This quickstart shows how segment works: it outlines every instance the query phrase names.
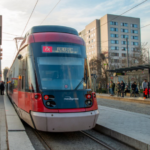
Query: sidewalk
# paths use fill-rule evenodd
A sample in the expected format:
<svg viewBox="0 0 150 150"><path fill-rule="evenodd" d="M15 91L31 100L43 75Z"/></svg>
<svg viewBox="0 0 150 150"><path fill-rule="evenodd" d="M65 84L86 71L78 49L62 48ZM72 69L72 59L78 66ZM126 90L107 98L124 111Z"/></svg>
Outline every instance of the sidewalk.
<svg viewBox="0 0 150 150"><path fill-rule="evenodd" d="M108 107L102 106L99 105L99 116L97 121L96 130L98 130L103 133L114 138L134 147L138 149L145 150L150 150L150 116L148 115L147 115L125 111Z"/></svg>
<svg viewBox="0 0 150 150"><path fill-rule="evenodd" d="M0 95L0 150L7 150L8 149L7 144L7 140L8 142L7 137L7 128L5 114L4 99L2 95Z"/></svg>
<svg viewBox="0 0 150 150"><path fill-rule="evenodd" d="M126 101L131 102L140 103L145 104L149 104L150 106L150 98L145 99L141 97L127 97L129 96L122 97L118 97L115 95L116 96L111 96L108 94L102 94L96 93L97 98L109 99L114 100Z"/></svg>
<svg viewBox="0 0 150 150"><path fill-rule="evenodd" d="M9 150L34 150L34 148L26 133L25 129L19 117L11 103L9 99L6 95L0 97L0 101L2 99L4 99L3 102L4 100L3 105L3 109L5 105L5 107L4 111L6 116L6 122L5 127L7 123L7 130L8 144ZM6 149L1 149L4 150ZM6 133L6 130L5 131Z"/></svg>

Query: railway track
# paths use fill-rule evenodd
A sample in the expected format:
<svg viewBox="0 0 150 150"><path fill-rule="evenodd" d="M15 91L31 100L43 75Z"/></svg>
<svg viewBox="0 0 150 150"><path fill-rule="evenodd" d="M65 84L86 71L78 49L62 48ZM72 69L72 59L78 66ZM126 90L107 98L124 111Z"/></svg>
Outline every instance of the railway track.
<svg viewBox="0 0 150 150"><path fill-rule="evenodd" d="M98 139L83 131L80 131L80 132L91 139L105 147L110 150L115 150L115 149L111 147L107 144L102 141L101 141Z"/></svg>
<svg viewBox="0 0 150 150"><path fill-rule="evenodd" d="M45 148L45 150L52 150L50 146L46 141L45 139L44 141L44 139L37 130L34 130L34 134L35 133L37 137L43 145Z"/></svg>
<svg viewBox="0 0 150 150"><path fill-rule="evenodd" d="M83 131L80 131L80 133L85 134L83 135L89 138L103 146L109 150L115 150L115 149L111 147L107 144L102 141L101 141L93 136ZM38 131L34 130L34 132L38 138L45 148L47 150L52 150L50 146L46 141L40 134Z"/></svg>

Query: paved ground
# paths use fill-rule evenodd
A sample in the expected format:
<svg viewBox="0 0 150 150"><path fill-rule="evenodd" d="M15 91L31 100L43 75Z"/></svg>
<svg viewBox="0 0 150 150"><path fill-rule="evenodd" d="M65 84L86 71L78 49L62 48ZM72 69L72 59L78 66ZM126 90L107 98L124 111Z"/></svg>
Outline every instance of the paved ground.
<svg viewBox="0 0 150 150"><path fill-rule="evenodd" d="M145 114L150 115L150 105L137 103L129 102L114 100L105 99L97 98L98 104L102 106L105 106L119 109L133 112Z"/></svg>
<svg viewBox="0 0 150 150"><path fill-rule="evenodd" d="M4 103L3 96L0 95L0 150L7 150L8 149L7 146L7 136L6 123L5 112Z"/></svg>
<svg viewBox="0 0 150 150"><path fill-rule="evenodd" d="M144 114L127 111L122 110L99 105L99 110L100 114L96 123L102 126L118 133L122 136L118 137L118 134L116 138L119 138L124 136L123 140L126 140L126 137L130 137L133 139L135 139L140 142L131 143L129 144L134 144L135 147L143 150L147 150L147 146L150 145L150 129L149 131L150 123L150 115L146 115ZM141 142L145 143L144 145L140 144ZM131 140L128 140L128 144L130 141Z"/></svg>

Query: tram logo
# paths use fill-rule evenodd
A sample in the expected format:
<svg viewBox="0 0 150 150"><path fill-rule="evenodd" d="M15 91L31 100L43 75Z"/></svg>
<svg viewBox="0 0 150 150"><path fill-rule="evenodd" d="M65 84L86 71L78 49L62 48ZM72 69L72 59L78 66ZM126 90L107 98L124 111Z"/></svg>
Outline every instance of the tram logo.
<svg viewBox="0 0 150 150"><path fill-rule="evenodd" d="M79 98L72 98L69 96L67 96L63 99L66 100L72 101L75 100L79 100Z"/></svg>
<svg viewBox="0 0 150 150"><path fill-rule="evenodd" d="M43 46L43 52L46 53L51 53L52 51L52 47L50 46Z"/></svg>

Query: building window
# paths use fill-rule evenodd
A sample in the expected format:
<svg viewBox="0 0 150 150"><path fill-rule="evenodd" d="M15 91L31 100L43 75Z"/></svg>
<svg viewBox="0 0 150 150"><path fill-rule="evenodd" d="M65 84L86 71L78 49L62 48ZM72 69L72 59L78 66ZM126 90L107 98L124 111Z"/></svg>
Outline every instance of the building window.
<svg viewBox="0 0 150 150"><path fill-rule="evenodd" d="M127 27L128 25L128 23L121 23L121 26L123 26Z"/></svg>
<svg viewBox="0 0 150 150"><path fill-rule="evenodd" d="M89 37L90 39L90 34Z"/></svg>
<svg viewBox="0 0 150 150"><path fill-rule="evenodd" d="M93 39L91 41L93 44Z"/></svg>
<svg viewBox="0 0 150 150"><path fill-rule="evenodd" d="M118 22L111 21L110 24L111 25L118 25Z"/></svg>
<svg viewBox="0 0 150 150"><path fill-rule="evenodd" d="M119 59L112 59L112 62L115 63L119 63Z"/></svg>
<svg viewBox="0 0 150 150"><path fill-rule="evenodd" d="M126 51L128 49L126 47L122 47L122 51ZM129 52L129 47L128 50Z"/></svg>
<svg viewBox="0 0 150 150"><path fill-rule="evenodd" d="M121 38L129 38L129 36L127 35L121 35Z"/></svg>
<svg viewBox="0 0 150 150"><path fill-rule="evenodd" d="M125 41L121 41L122 46L123 45L126 45L128 43ZM129 46L129 41L128 44Z"/></svg>
<svg viewBox="0 0 150 150"><path fill-rule="evenodd" d="M89 43L90 45L90 40Z"/></svg>
<svg viewBox="0 0 150 150"><path fill-rule="evenodd" d="M131 42L132 45L134 45L138 46L138 42Z"/></svg>
<svg viewBox="0 0 150 150"><path fill-rule="evenodd" d="M90 33L90 30L87 32Z"/></svg>
<svg viewBox="0 0 150 150"><path fill-rule="evenodd" d="M138 34L138 30L131 30L131 33Z"/></svg>
<svg viewBox="0 0 150 150"><path fill-rule="evenodd" d="M122 32L128 33L128 29L121 29L121 33Z"/></svg>
<svg viewBox="0 0 150 150"><path fill-rule="evenodd" d="M119 50L119 47L115 46L111 46L111 50Z"/></svg>
<svg viewBox="0 0 150 150"><path fill-rule="evenodd" d="M114 28L112 27L111 26L110 31L116 31L114 32L118 31L118 28Z"/></svg>
<svg viewBox="0 0 150 150"><path fill-rule="evenodd" d="M111 40L111 44L119 44L119 41L117 40Z"/></svg>
<svg viewBox="0 0 150 150"><path fill-rule="evenodd" d="M119 53L111 53L111 56L119 56Z"/></svg>
<svg viewBox="0 0 150 150"><path fill-rule="evenodd" d="M112 34L109 36L116 38L118 38L118 34Z"/></svg>
<svg viewBox="0 0 150 150"><path fill-rule="evenodd" d="M131 27L136 28L138 28L138 25L136 24L131 24Z"/></svg>
<svg viewBox="0 0 150 150"><path fill-rule="evenodd" d="M131 50L134 52L139 50L136 48L131 48Z"/></svg>
<svg viewBox="0 0 150 150"><path fill-rule="evenodd" d="M126 57L126 53L122 53L122 57Z"/></svg>
<svg viewBox="0 0 150 150"><path fill-rule="evenodd" d="M132 39L138 40L138 36L131 36L131 40Z"/></svg>

